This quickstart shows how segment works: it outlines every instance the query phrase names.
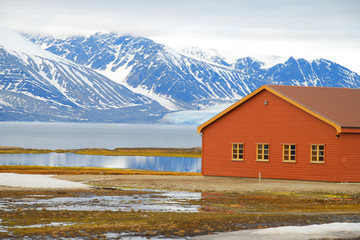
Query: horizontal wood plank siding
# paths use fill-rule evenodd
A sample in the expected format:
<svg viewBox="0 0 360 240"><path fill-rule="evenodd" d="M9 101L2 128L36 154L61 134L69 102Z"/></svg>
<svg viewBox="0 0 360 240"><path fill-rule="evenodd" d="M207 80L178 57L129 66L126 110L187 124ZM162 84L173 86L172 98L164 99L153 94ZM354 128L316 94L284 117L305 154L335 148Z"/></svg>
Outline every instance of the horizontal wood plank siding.
<svg viewBox="0 0 360 240"><path fill-rule="evenodd" d="M342 182L360 182L360 134L355 134L347 133L345 134L341 134L340 139L341 137L342 143L342 158L341 156L343 174L342 175Z"/></svg>
<svg viewBox="0 0 360 240"><path fill-rule="evenodd" d="M263 178L331 181L341 181L341 167L339 161L340 157L339 153L341 148L340 139L336 137L336 132L335 128L316 118L267 91L264 90L203 129L203 175L247 177L258 177L260 172ZM310 144L325 144L325 163L310 163L310 148ZM296 163L287 163L282 161L282 146L289 143L296 144ZM256 143L269 143L269 162L256 161ZM239 143L244 143L244 161L231 161L231 143ZM263 104L266 99L267 105Z"/></svg>

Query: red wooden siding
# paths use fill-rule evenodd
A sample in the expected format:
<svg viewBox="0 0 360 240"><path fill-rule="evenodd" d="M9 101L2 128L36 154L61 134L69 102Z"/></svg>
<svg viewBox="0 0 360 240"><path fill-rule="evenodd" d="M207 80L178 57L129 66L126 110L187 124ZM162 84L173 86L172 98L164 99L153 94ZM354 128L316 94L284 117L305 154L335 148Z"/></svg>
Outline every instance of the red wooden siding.
<svg viewBox="0 0 360 240"><path fill-rule="evenodd" d="M360 182L360 134L353 134L347 133L345 134L341 134L342 152L341 158L342 168L342 182Z"/></svg>
<svg viewBox="0 0 360 240"><path fill-rule="evenodd" d="M360 181L359 173L360 139L358 135L344 134L337 138L335 128L289 103L266 90L264 90L206 127L202 130L203 138L203 151L202 174L214 176L258 177L260 171L262 178L292 179L305 180L332 181L340 182L344 180L342 174L352 175L345 180L350 181ZM310 163L310 144L325 144L325 163ZM296 163L286 163L282 161L283 144L296 144ZM270 144L269 157L269 162L256 162L256 143L266 143ZM244 143L244 161L231 161L231 143ZM346 168L341 167L343 160L350 165ZM341 152L348 152L340 162ZM350 153L347 148L357 149ZM264 104L265 99L268 104Z"/></svg>

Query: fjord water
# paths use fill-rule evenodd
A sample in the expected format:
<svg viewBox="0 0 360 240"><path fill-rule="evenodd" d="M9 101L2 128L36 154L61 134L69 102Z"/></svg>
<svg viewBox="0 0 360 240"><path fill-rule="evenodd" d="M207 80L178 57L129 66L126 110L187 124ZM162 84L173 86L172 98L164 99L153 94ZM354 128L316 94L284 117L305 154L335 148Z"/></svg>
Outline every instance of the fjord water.
<svg viewBox="0 0 360 240"><path fill-rule="evenodd" d="M116 124L82 123L53 123L31 122L0 122L0 146L11 146L27 148L46 149L106 148L111 149L119 147L161 147L184 148L201 146L201 138L196 131L196 126L141 124ZM102 156L80 155L68 153L63 154L55 153L49 154L0 154L0 165L24 165L47 166L101 167L116 168L141 169L163 171L188 172L200 172L201 168L201 158L161 157L117 156Z"/></svg>
<svg viewBox="0 0 360 240"><path fill-rule="evenodd" d="M0 146L11 146L27 148L48 149L67 149L90 148L106 148L111 149L119 147L173 147L178 148L201 147L201 138L197 133L196 126L176 125L144 124L122 124L100 123L68 123L24 122L0 122Z"/></svg>
<svg viewBox="0 0 360 240"><path fill-rule="evenodd" d="M161 171L182 172L201 172L201 158L170 157L158 157L136 156L109 156L87 155L82 155L70 153L50 153L48 154L0 154L0 165L16 165L21 166L25 165L34 166L44 166L89 167L99 167L125 169L137 169Z"/></svg>

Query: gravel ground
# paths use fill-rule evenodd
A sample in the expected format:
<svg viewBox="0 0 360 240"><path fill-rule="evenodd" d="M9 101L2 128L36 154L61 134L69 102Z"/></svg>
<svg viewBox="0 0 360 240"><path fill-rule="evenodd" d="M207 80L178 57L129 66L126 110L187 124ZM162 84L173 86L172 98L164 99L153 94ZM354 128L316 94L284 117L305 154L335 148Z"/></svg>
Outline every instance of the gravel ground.
<svg viewBox="0 0 360 240"><path fill-rule="evenodd" d="M355 193L360 193L360 183L338 183L324 182L306 181L284 180L262 179L260 184L258 179L244 178L216 177L192 176L174 176L152 175L78 175L59 175L55 178L73 181L78 181L90 184L102 186L113 187L148 188L180 190L211 192L242 192L265 191L309 192L321 192L344 193L350 194Z"/></svg>

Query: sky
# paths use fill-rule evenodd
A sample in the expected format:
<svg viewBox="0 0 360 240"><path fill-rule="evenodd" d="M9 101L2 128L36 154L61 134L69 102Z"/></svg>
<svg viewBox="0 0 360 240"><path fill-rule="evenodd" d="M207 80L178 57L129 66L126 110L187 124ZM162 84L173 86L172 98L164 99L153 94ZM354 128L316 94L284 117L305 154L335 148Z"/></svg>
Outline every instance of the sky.
<svg viewBox="0 0 360 240"><path fill-rule="evenodd" d="M0 26L10 28L16 31L62 37L73 35L89 35L96 32L116 32L120 34L129 34L137 36L147 37L155 41L176 49L192 46L208 49L215 49L222 53L236 57L275 55L287 57L304 58L308 60L323 58L334 61L360 74L360 0L169 0L50 0L0 0Z"/></svg>

